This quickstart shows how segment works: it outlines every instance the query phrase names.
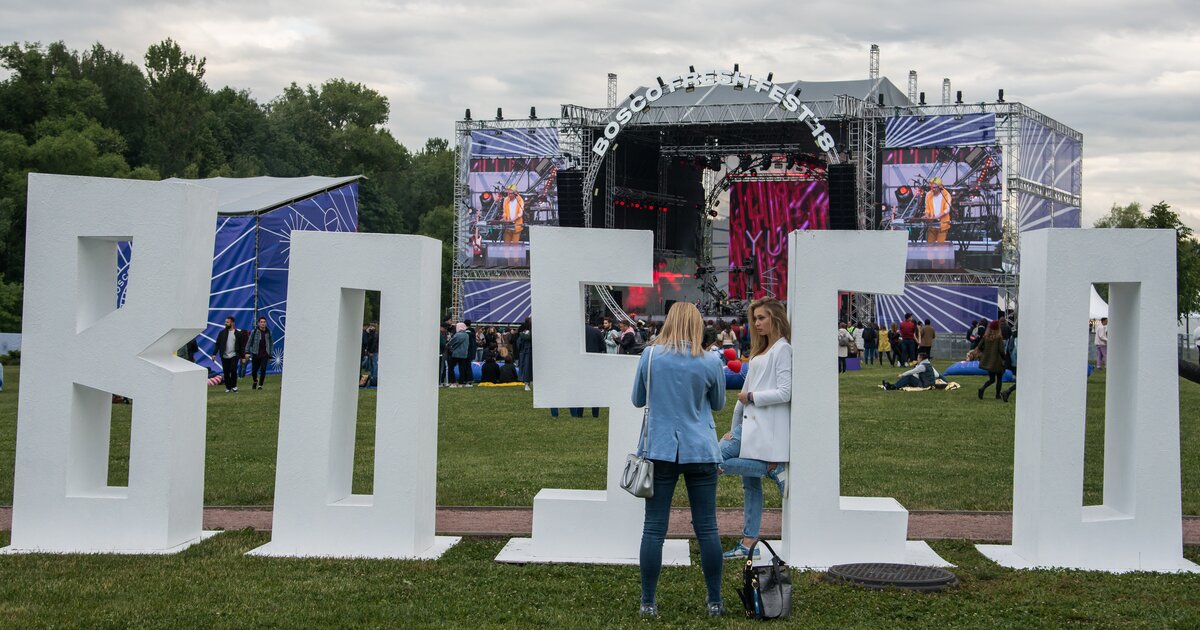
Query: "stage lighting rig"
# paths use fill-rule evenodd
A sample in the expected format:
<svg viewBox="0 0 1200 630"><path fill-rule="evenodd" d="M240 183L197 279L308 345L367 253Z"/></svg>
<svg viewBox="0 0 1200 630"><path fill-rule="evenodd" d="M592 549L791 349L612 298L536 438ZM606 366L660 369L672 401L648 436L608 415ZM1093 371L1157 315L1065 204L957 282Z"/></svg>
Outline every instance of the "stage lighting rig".
<svg viewBox="0 0 1200 630"><path fill-rule="evenodd" d="M471 111L468 107L465 111L465 119L466 121L470 121L472 120Z"/></svg>
<svg viewBox="0 0 1200 630"><path fill-rule="evenodd" d="M1002 88L998 90L997 102L1002 103L1006 102L1005 101L1004 94L1004 89Z"/></svg>
<svg viewBox="0 0 1200 630"><path fill-rule="evenodd" d="M535 120L537 119L536 108L533 106L530 107L529 119L531 120Z"/></svg>
<svg viewBox="0 0 1200 630"><path fill-rule="evenodd" d="M502 121L504 120L502 110L502 108L498 107L496 111L496 120L498 121Z"/></svg>

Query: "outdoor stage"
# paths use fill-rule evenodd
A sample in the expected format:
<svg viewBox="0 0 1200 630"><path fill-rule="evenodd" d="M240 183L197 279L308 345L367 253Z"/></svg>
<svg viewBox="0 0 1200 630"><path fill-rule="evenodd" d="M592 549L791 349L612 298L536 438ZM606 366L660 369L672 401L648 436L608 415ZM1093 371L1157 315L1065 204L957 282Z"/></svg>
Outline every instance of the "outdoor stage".
<svg viewBox="0 0 1200 630"><path fill-rule="evenodd" d="M661 315L674 301L696 301L707 315L742 315L746 299L765 295L787 297L786 234L796 229L905 230L910 240L905 294L881 301L864 294L843 296L842 317L888 323L911 311L946 332L964 332L972 319L996 318L997 307L1015 305L1020 232L1047 227L1080 226L1082 134L1024 105L1003 100L968 104L944 91L940 104L929 104L911 76L907 94L885 77L833 82L775 81L773 75L748 75L735 68L731 71L689 72L668 81L661 77L622 96L611 74L607 108L562 105L559 116L507 118L498 110L494 119L465 117L456 124L457 166L453 316L486 323L518 323L529 315L528 226L552 225L653 231L655 286L647 288L598 287L589 314L637 312L639 317Z"/></svg>

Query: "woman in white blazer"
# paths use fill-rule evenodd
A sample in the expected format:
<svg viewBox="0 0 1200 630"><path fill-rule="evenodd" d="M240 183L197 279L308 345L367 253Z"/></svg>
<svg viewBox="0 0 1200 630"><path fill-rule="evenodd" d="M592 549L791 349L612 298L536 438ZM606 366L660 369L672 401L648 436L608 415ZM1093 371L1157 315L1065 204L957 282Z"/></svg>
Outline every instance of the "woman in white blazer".
<svg viewBox="0 0 1200 630"><path fill-rule="evenodd" d="M731 550L724 554L726 559L745 558L758 538L761 525L763 505L762 477L768 477L776 481L782 496L786 496L786 463L789 459L790 441L790 406L792 375L792 350L790 346L790 327L784 305L774 298L764 298L751 303L748 310L751 344L749 370L734 410L732 427L720 444L723 461L720 467L723 473L743 476L744 518L743 539Z"/></svg>

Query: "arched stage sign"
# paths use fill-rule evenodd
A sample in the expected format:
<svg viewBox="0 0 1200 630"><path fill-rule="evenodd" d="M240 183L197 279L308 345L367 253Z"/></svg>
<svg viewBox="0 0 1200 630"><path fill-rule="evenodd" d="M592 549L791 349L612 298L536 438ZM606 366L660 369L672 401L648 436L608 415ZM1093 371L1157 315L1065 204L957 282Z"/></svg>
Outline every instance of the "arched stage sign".
<svg viewBox="0 0 1200 630"><path fill-rule="evenodd" d="M790 94L782 84L736 71L722 71L711 70L705 73L692 72L672 78L669 82L657 79L658 84L629 99L628 104L616 110L613 116L605 126L602 138L597 139L591 150L601 160L606 156L614 140L625 126L632 122L633 115L644 111L666 94L671 94L681 89L689 90L701 87L726 86L735 89L752 89L756 92L765 92L767 97L787 111L800 113L795 121L807 124L819 149L827 154L830 163L838 163L834 139L811 109L799 99L799 90Z"/></svg>

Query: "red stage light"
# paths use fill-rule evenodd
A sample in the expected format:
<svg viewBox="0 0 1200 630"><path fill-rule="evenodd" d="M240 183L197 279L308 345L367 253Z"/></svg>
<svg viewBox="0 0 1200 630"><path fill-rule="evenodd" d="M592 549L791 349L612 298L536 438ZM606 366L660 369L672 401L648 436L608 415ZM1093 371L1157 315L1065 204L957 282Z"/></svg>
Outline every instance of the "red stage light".
<svg viewBox="0 0 1200 630"><path fill-rule="evenodd" d="M640 209L641 208L641 204L639 203L635 203L634 206L636 209Z"/></svg>
<svg viewBox="0 0 1200 630"><path fill-rule="evenodd" d="M898 189L898 193L902 195L906 195L909 194L909 189L907 186L903 186Z"/></svg>
<svg viewBox="0 0 1200 630"><path fill-rule="evenodd" d="M485 200L489 199L491 198L491 194L489 192L485 192L482 194L482 198Z"/></svg>

